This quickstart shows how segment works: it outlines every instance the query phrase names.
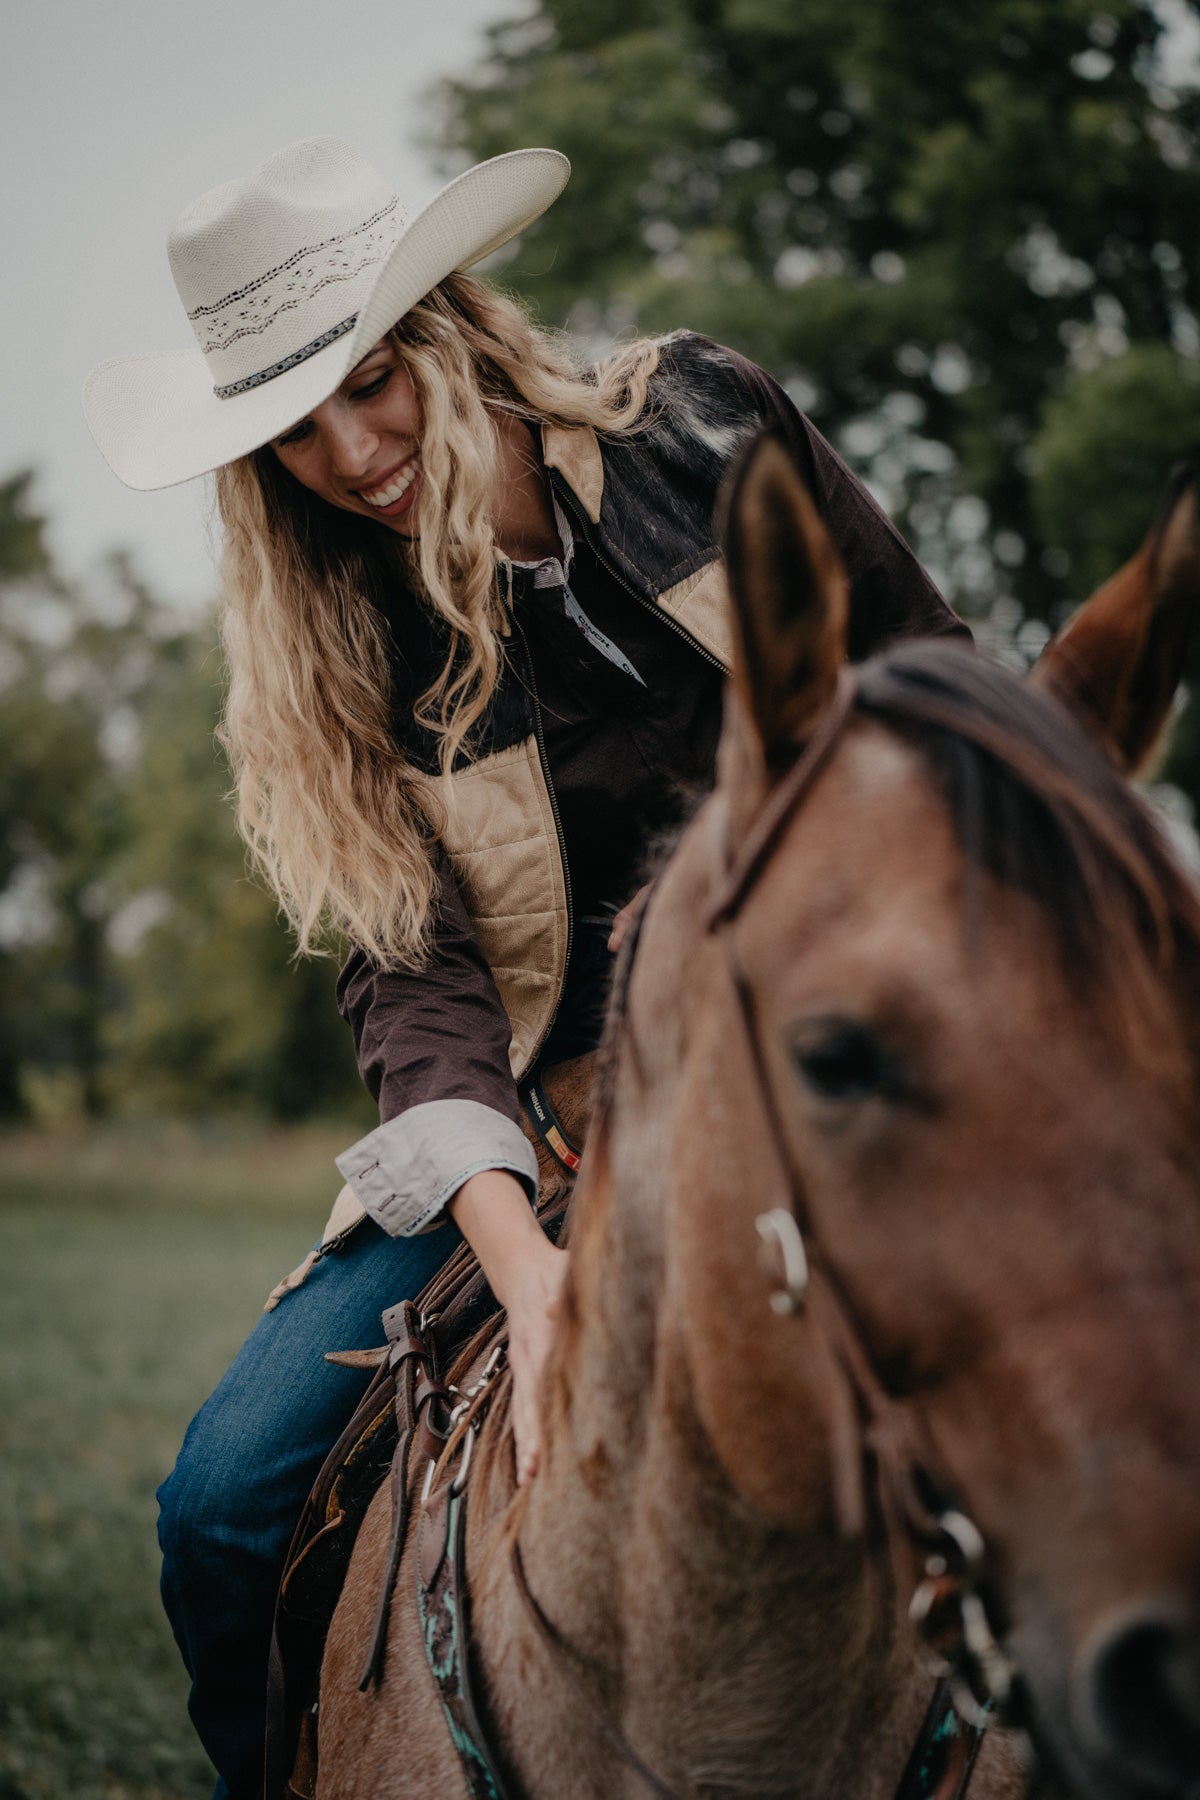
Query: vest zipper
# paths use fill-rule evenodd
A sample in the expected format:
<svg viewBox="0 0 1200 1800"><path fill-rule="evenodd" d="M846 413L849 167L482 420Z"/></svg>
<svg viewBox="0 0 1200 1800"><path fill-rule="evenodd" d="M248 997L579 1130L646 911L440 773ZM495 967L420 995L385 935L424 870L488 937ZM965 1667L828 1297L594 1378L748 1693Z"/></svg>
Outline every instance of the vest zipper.
<svg viewBox="0 0 1200 1800"><path fill-rule="evenodd" d="M515 1079L522 1080L536 1061L552 1029L560 1009L566 983L573 940L573 912L570 876L564 834L545 744L540 704L532 662L524 632L517 619L510 595L510 608L513 632L520 640L529 694L532 701L535 739L541 768L552 810L564 880L567 921L567 941L562 978L552 1011L525 1064Z"/></svg>
<svg viewBox="0 0 1200 1800"><path fill-rule="evenodd" d="M588 534L587 521L579 509L575 498L565 484L560 497L574 516L583 536L596 560L614 582L623 588L637 603L681 637L686 643L726 678L729 672L715 655L708 650L681 624L662 608L656 601L637 592L604 557Z"/></svg>
<svg viewBox="0 0 1200 1800"><path fill-rule="evenodd" d="M341 1249L345 1242L354 1234L369 1215L364 1211L361 1216L353 1220L349 1225L344 1227L332 1237L321 1242L317 1247L313 1256L313 1266L328 1255Z"/></svg>

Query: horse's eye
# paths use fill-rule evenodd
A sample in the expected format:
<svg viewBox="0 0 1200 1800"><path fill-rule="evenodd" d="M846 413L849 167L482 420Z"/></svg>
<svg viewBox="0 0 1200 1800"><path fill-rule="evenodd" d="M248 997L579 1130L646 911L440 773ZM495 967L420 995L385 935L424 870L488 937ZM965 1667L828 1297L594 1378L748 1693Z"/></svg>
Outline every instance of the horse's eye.
<svg viewBox="0 0 1200 1800"><path fill-rule="evenodd" d="M791 1043L791 1055L797 1071L813 1093L826 1100L851 1101L895 1092L898 1085L895 1063L872 1031L851 1021L833 1019L822 1021L796 1034Z"/></svg>

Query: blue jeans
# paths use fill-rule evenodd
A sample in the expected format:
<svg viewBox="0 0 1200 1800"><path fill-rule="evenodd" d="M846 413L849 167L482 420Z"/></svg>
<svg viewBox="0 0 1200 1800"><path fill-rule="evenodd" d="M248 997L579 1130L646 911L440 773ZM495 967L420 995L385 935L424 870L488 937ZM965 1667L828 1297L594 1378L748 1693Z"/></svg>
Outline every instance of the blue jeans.
<svg viewBox="0 0 1200 1800"><path fill-rule="evenodd" d="M418 1237L393 1240L367 1219L342 1248L317 1263L302 1284L259 1321L221 1382L189 1427L174 1470L159 1490L163 1600L192 1683L188 1707L196 1730L219 1775L213 1800L258 1800L262 1790L266 1673L276 1591L291 1536L316 1474L366 1387L370 1374L324 1363L324 1351L370 1347L383 1342L380 1312L403 1299L415 1297L461 1241L452 1222Z"/></svg>

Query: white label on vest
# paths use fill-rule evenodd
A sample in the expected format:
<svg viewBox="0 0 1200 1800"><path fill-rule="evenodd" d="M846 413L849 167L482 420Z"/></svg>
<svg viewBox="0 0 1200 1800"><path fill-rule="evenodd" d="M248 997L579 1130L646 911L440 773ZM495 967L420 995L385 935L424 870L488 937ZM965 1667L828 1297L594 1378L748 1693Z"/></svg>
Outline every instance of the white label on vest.
<svg viewBox="0 0 1200 1800"><path fill-rule="evenodd" d="M644 687L646 683L634 666L614 642L605 635L589 618L568 585L564 584L564 607L567 614L595 649L624 673Z"/></svg>

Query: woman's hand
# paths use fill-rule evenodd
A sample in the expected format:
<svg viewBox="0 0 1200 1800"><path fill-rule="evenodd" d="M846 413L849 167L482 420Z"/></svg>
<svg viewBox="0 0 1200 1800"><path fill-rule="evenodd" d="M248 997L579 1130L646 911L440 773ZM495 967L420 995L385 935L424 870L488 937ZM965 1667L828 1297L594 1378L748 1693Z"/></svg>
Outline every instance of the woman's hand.
<svg viewBox="0 0 1200 1800"><path fill-rule="evenodd" d="M538 1403L542 1372L552 1337L567 1263L567 1252L558 1250L542 1232L519 1181L506 1171L487 1170L469 1178L450 1202L450 1211L476 1254L493 1291L509 1315L509 1361L513 1378L512 1406L518 1483L525 1484L537 1472L542 1440Z"/></svg>
<svg viewBox="0 0 1200 1800"><path fill-rule="evenodd" d="M509 1321L508 1357L513 1379L512 1411L518 1485L524 1485L536 1474L541 1455L542 1433L539 1403L542 1374L558 1316L560 1298L567 1265L567 1252L556 1248L541 1234L546 1253L520 1271L506 1301Z"/></svg>

